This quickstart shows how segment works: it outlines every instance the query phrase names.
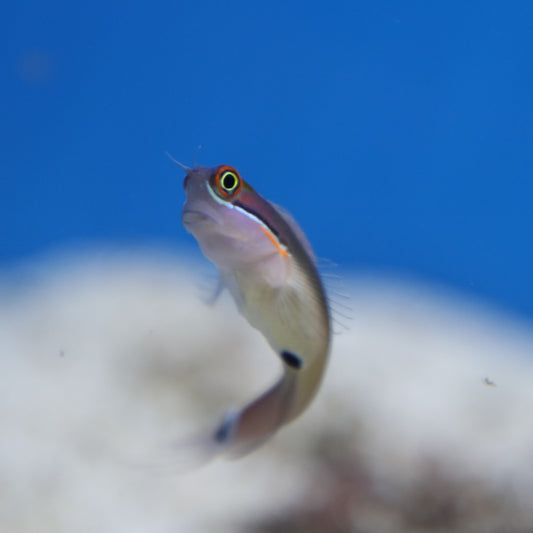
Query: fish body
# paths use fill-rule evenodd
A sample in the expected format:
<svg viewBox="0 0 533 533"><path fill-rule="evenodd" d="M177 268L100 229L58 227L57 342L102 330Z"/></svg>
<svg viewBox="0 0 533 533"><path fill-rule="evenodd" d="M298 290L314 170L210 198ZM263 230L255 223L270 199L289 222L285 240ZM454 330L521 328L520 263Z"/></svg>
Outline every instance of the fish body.
<svg viewBox="0 0 533 533"><path fill-rule="evenodd" d="M330 313L323 285L316 268L313 252L301 229L287 212L264 199L242 179L235 169L226 165L211 168L197 167L188 170L184 182L187 199L183 207L182 220L185 227L196 239L203 253L218 269L221 284L230 291L240 311L250 324L261 332L282 361L283 373L278 382L258 398L240 410L229 413L212 436L213 443L225 448L238 455L252 450L273 435L279 428L293 420L306 409L316 393L325 370L330 347L331 334Z"/></svg>

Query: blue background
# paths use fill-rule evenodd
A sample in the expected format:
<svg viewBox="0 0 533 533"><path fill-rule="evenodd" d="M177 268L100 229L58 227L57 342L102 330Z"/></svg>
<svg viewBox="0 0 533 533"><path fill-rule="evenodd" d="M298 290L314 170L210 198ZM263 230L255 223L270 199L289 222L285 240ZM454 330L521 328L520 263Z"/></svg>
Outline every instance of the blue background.
<svg viewBox="0 0 533 533"><path fill-rule="evenodd" d="M291 210L309 236L318 254L349 268L390 272L440 283L533 318L532 184L533 168L533 2L450 1L342 2L216 2L118 3L97 1L89 2L13 2L3 10L0 26L2 60L0 142L0 262L7 269L52 250L88 243L157 244L179 248L195 244L179 223L183 172L164 155L166 150L185 164L234 164L261 194Z"/></svg>

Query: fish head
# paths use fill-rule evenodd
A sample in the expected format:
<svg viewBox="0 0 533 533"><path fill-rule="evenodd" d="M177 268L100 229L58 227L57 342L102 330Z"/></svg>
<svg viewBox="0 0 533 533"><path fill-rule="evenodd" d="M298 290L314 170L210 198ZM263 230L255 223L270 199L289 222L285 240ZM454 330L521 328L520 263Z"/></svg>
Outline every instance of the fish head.
<svg viewBox="0 0 533 533"><path fill-rule="evenodd" d="M196 167L188 171L184 180L184 187L187 197L182 212L182 222L187 231L195 237L204 255L221 270L232 270L256 263L272 252L272 242L265 234L264 225L247 207L250 202L257 201L258 195L242 178L236 169L227 165L221 165L216 167Z"/></svg>

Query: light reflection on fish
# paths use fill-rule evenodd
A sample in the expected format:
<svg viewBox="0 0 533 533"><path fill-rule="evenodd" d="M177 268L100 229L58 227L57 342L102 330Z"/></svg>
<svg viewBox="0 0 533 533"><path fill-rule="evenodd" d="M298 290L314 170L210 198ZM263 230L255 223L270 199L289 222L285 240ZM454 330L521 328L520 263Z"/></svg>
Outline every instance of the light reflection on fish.
<svg viewBox="0 0 533 533"><path fill-rule="evenodd" d="M289 213L264 199L230 166L222 165L213 168L199 167L188 169L184 181L184 187L187 197L182 214L182 221L185 227L196 239L203 253L218 269L221 286L229 290L242 314L250 324L261 332L282 361L283 373L278 382L263 394L240 410L228 413L222 423L210 437L213 446L221 450L227 450L233 455L241 455L254 449L276 433L279 428L292 421L306 409L317 391L324 373L330 347L331 329L330 313L323 285L316 268L314 255L305 235Z"/></svg>

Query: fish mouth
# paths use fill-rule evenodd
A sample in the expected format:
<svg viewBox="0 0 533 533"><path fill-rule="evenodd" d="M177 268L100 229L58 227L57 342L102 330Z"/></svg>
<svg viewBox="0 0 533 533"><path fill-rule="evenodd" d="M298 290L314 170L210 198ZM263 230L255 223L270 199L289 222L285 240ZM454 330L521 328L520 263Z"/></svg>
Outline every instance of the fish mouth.
<svg viewBox="0 0 533 533"><path fill-rule="evenodd" d="M191 227L200 224L211 224L216 222L212 217L202 212L195 210L184 210L182 214L182 222L185 227Z"/></svg>

